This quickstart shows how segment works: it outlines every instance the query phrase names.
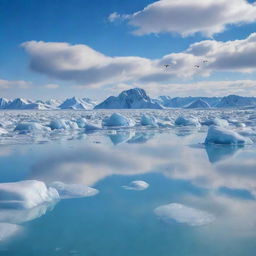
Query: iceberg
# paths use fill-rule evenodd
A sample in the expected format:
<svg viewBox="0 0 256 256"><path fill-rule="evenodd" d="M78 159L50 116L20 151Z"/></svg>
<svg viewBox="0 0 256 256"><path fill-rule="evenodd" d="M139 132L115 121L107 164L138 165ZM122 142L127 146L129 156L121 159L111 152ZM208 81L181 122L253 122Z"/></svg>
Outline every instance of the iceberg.
<svg viewBox="0 0 256 256"><path fill-rule="evenodd" d="M227 129L226 128L213 125L209 127L206 139L205 140L205 144L231 144L238 145L251 144L253 143L250 138L244 137L234 131Z"/></svg>
<svg viewBox="0 0 256 256"><path fill-rule="evenodd" d="M20 133L24 133L34 131L34 132L37 131L50 131L50 128L42 125L38 123L34 122L28 122L26 123L18 123L15 128L14 131L19 131Z"/></svg>
<svg viewBox="0 0 256 256"><path fill-rule="evenodd" d="M103 120L102 124L103 126L114 127L131 127L135 125L135 122L133 120L126 117L118 113L113 113L111 116Z"/></svg>
<svg viewBox="0 0 256 256"><path fill-rule="evenodd" d="M142 126L150 126L157 127L158 125L157 126L157 121L155 117L154 116L146 115L148 114L143 114L141 118L141 121L140 122Z"/></svg>
<svg viewBox="0 0 256 256"><path fill-rule="evenodd" d="M84 127L86 133L95 132L95 131L102 130L102 127L96 124L88 123L86 123Z"/></svg>
<svg viewBox="0 0 256 256"><path fill-rule="evenodd" d="M206 121L202 122L202 125L211 126L209 125L214 125L222 127L228 127L229 125L228 121L227 120L216 117L216 118L205 120Z"/></svg>
<svg viewBox="0 0 256 256"><path fill-rule="evenodd" d="M175 121L175 125L180 126L194 126L199 127L200 125L199 121L196 118L192 117L187 117L179 116Z"/></svg>
<svg viewBox="0 0 256 256"><path fill-rule="evenodd" d="M64 120L62 119L55 119L50 122L49 126L52 130L59 129L79 129L79 128L76 122Z"/></svg>
<svg viewBox="0 0 256 256"><path fill-rule="evenodd" d="M85 128L86 123L87 125L87 120L84 118L79 118L76 122L79 128Z"/></svg>
<svg viewBox="0 0 256 256"><path fill-rule="evenodd" d="M14 208L23 208L28 209L37 206L46 202L51 202L59 199L59 195L56 189L52 188L47 188L44 182L39 181L35 180L26 180L24 181L15 182L7 183L0 183L0 207L9 208L7 207Z"/></svg>
<svg viewBox="0 0 256 256"><path fill-rule="evenodd" d="M212 223L215 219L214 215L211 214L205 211L200 210L176 203L170 203L172 204L163 205L155 209L154 212L159 218L166 222L175 222L192 226L201 226L206 225Z"/></svg>
<svg viewBox="0 0 256 256"><path fill-rule="evenodd" d="M59 194L61 199L77 198L84 197L88 197L93 196L99 193L100 192L96 189L79 184L66 184L59 181L55 181L57 182L54 182L49 186L57 190Z"/></svg>
<svg viewBox="0 0 256 256"><path fill-rule="evenodd" d="M122 187L127 190L136 190L138 191L147 189L149 186L149 184L147 182L139 180L135 180L137 181L132 181L129 185L123 186Z"/></svg>

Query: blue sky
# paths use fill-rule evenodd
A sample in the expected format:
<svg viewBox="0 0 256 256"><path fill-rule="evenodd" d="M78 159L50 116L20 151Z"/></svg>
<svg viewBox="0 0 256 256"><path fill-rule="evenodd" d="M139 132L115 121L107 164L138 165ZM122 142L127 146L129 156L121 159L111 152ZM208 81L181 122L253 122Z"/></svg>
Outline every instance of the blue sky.
<svg viewBox="0 0 256 256"><path fill-rule="evenodd" d="M205 22L203 18L195 21L186 15L186 11L200 13L202 7L200 1L196 5L198 9L193 10L190 6L192 0L184 0L177 10L173 0L162 0L166 6L161 9L161 5L157 1L135 0L124 1L116 0L40 0L0 0L0 43L1 47L0 64L0 95L8 98L23 97L36 99L41 98L63 98L75 95L84 97L101 98L118 93L123 89L139 86L147 90L154 96L164 94L173 96L198 95L220 95L234 93L244 95L256 95L254 88L256 65L248 56L256 50L245 40L256 31L256 21L254 17L254 1L236 0L225 1L217 0L221 10L226 10L225 14L219 12L222 22L211 20L209 28L201 27ZM194 44L212 40L212 48L227 48L227 52L216 52L194 57L194 52L187 56L180 55ZM244 62L241 66L231 66L232 60L224 59L220 56L229 55L232 47L237 47L239 52L246 47L244 56L236 56ZM204 12L208 12L206 17L214 16L217 8L213 8L211 0L205 0L208 4ZM238 46L219 45L219 42L235 41L241 40ZM71 48L75 45L84 45L96 51L92 53L83 47ZM207 59L209 66L203 67L200 59ZM87 54L91 54L92 65L87 63ZM167 70L162 65L170 63L174 66ZM112 13L116 13L116 17L113 21L108 18ZM200 63L200 71L195 71L193 66ZM23 42L35 41L33 45ZM180 17L174 15L181 10ZM67 44L57 46L56 42ZM38 49L38 41L43 42ZM128 57L123 59L112 57ZM141 32L135 32L139 27ZM233 10L235 4L238 9ZM78 58L77 63L72 62Z"/></svg>

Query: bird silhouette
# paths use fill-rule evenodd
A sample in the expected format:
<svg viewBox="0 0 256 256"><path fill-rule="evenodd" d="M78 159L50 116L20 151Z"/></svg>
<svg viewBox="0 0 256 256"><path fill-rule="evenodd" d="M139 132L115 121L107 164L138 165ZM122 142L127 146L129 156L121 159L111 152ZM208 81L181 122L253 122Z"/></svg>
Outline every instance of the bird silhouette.
<svg viewBox="0 0 256 256"><path fill-rule="evenodd" d="M193 67L200 68L200 66L198 65L196 65Z"/></svg>
<svg viewBox="0 0 256 256"><path fill-rule="evenodd" d="M163 65L167 68L171 65L169 64L168 64Z"/></svg>

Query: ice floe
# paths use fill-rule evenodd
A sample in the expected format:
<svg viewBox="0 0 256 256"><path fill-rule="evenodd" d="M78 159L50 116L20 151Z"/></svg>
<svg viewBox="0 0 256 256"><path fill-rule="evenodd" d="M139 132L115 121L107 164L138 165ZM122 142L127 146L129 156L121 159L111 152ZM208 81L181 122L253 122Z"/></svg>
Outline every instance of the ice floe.
<svg viewBox="0 0 256 256"><path fill-rule="evenodd" d="M141 180L136 180L134 181L133 181L128 185L123 186L124 189L129 190L136 190L138 191L147 189L149 186L150 185L146 182Z"/></svg>
<svg viewBox="0 0 256 256"><path fill-rule="evenodd" d="M57 190L59 194L61 199L77 198L82 197L88 197L93 196L99 193L99 191L98 190L84 185L78 184L66 184L62 182L58 181L57 181L50 184L50 187L55 189Z"/></svg>
<svg viewBox="0 0 256 256"><path fill-rule="evenodd" d="M143 114L141 118L140 122L142 126L151 126L155 127L159 126L157 124L157 120L154 116L150 115L152 116L145 114Z"/></svg>
<svg viewBox="0 0 256 256"><path fill-rule="evenodd" d="M154 211L157 216L161 219L166 222L175 222L192 226L201 226L206 225L212 223L215 219L214 215L211 214L205 211L200 210L186 206L182 204L175 203L171 203L171 204L164 205L157 207Z"/></svg>
<svg viewBox="0 0 256 256"><path fill-rule="evenodd" d="M14 131L18 131L20 133L34 132L45 131L50 131L50 128L42 125L36 122L25 122L21 123L18 123L14 130Z"/></svg>
<svg viewBox="0 0 256 256"><path fill-rule="evenodd" d="M223 127L213 125L209 127L206 139L205 140L205 144L229 144L240 145L251 144L253 143L251 139L246 137L244 137L236 132Z"/></svg>
<svg viewBox="0 0 256 256"><path fill-rule="evenodd" d="M46 202L51 202L55 200L59 199L59 195L56 189L52 188L47 188L44 182L39 181L35 180L26 180L24 181L15 182L7 183L0 183L0 207L21 208L31 208L39 205Z"/></svg>
<svg viewBox="0 0 256 256"><path fill-rule="evenodd" d="M135 125L135 123L132 119L128 118L125 116L118 113L113 113L111 116L105 119L104 119L102 124L103 126L112 127L131 127Z"/></svg>
<svg viewBox="0 0 256 256"><path fill-rule="evenodd" d="M187 117L179 116L175 121L175 125L180 126L194 126L199 127L200 125L200 124L197 118L193 117Z"/></svg>

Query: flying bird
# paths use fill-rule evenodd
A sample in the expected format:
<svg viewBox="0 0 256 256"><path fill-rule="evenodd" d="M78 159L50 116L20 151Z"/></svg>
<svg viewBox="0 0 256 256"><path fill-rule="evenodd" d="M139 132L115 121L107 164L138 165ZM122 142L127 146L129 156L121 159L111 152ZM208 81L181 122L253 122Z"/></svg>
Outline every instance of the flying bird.
<svg viewBox="0 0 256 256"><path fill-rule="evenodd" d="M199 65L195 65L194 67L199 68L200 66Z"/></svg>
<svg viewBox="0 0 256 256"><path fill-rule="evenodd" d="M169 64L168 64L163 65L167 68L171 65Z"/></svg>
<svg viewBox="0 0 256 256"><path fill-rule="evenodd" d="M208 60L203 60L203 63L208 63Z"/></svg>

